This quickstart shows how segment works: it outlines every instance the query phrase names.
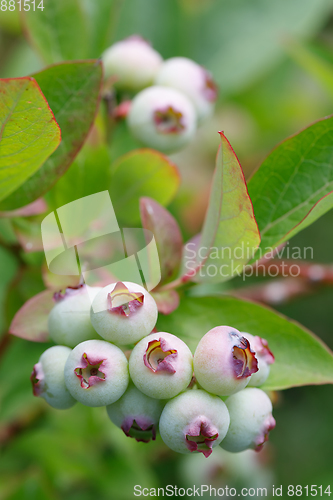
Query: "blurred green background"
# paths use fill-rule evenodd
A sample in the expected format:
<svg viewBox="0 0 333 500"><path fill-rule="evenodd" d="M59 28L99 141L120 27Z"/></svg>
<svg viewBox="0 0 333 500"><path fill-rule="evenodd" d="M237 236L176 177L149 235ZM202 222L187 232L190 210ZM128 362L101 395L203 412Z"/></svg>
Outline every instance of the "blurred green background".
<svg viewBox="0 0 333 500"><path fill-rule="evenodd" d="M75 32L77 18L71 16L71 4L78 4L89 21L103 12L105 1L95 0L95 12L89 13L89 0L59 1L57 9L50 9L54 2L44 0L44 19L30 12L29 23L42 22L54 48L54 38L59 37L59 52L39 54L24 37L19 12L0 11L0 74L1 78L23 76L43 68L47 63L62 60L61 37L73 34L72 57L98 57L111 42L136 33L148 38L164 58L181 55L191 57L212 71L220 87L220 97L215 116L201 128L196 143L173 157L180 168L183 180L180 191L170 208L180 221L185 237L190 237L200 229L205 211L216 151L219 141L217 130L224 130L239 158L247 177L278 142L314 121L333 112L333 4L330 0L113 0L109 15L105 19L109 27L106 38L83 50L81 42L86 36L85 30ZM137 484L147 487L160 487L170 484L184 487L202 484L257 487L284 485L284 498L289 484L333 486L333 434L332 430L333 394L331 386L297 388L277 394L274 415L278 423L266 449L259 455L253 452L230 456L220 451L207 460L202 456L180 456L167 449L160 440L146 445L127 438L108 420L104 409L77 406L65 411L51 410L43 400L33 399L29 378L32 367L47 346L4 337L15 311L29 298L45 288L39 271L44 258L41 252L23 253L17 243L8 219L0 219L0 364L0 499L40 499L101 500L133 498L133 487ZM308 327L333 348L333 287L318 287L315 293L275 306L278 310ZM330 212L293 239L293 246L313 246L315 262L332 263L333 250L333 213ZM86 25L94 35L94 22Z"/></svg>

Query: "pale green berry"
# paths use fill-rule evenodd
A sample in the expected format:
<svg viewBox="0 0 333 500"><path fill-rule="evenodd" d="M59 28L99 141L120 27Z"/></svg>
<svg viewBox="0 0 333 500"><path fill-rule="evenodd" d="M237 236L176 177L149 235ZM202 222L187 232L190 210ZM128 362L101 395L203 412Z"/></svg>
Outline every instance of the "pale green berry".
<svg viewBox="0 0 333 500"><path fill-rule="evenodd" d="M155 80L155 84L165 86L172 87L184 93L192 102L196 110L199 121L203 120L212 114L214 108L214 104L217 98L217 87L210 73L204 68L188 58L182 57L174 57L163 62L158 72Z"/></svg>
<svg viewBox="0 0 333 500"><path fill-rule="evenodd" d="M251 375L257 371L257 361L255 355L251 350L249 342L234 328L227 326L220 326L212 329L203 336L198 345L194 355L194 372L197 380L201 387L207 391L222 396L227 396L245 388L249 381Z"/></svg>
<svg viewBox="0 0 333 500"><path fill-rule="evenodd" d="M127 282L117 282L104 287L96 296L92 304L91 311L91 322L94 327L101 337L108 341L121 345L131 344L136 342L150 333L155 326L157 320L158 312L156 303L148 291L138 284Z"/></svg>
<svg viewBox="0 0 333 500"><path fill-rule="evenodd" d="M164 332L158 332L150 335L141 340L134 348L130 356L129 363L130 376L137 388L145 394L153 398L162 399L167 399L175 396L186 389L192 378L193 372L192 353L186 344L180 339L174 335Z"/></svg>
<svg viewBox="0 0 333 500"><path fill-rule="evenodd" d="M114 77L114 84L118 89L137 91L152 84L155 77L162 62L162 58L158 52L152 48L148 42L139 36L132 36L114 44L105 51L102 56L106 78Z"/></svg>
<svg viewBox="0 0 333 500"><path fill-rule="evenodd" d="M152 86L138 93L133 100L127 119L128 126L133 136L145 145L163 152L168 153L181 149L193 139L196 131L196 114L192 103L184 94L177 90L169 87L156 86Z"/></svg>
<svg viewBox="0 0 333 500"><path fill-rule="evenodd" d="M34 367L31 376L31 380L33 388L33 394L44 398L48 404L57 409L67 409L74 405L76 401L69 392L65 384L64 375L64 370L65 364L71 352L70 348L63 346L53 346L45 351L41 356L38 362Z"/></svg>
<svg viewBox="0 0 333 500"><path fill-rule="evenodd" d="M130 383L126 391L120 399L107 407L107 412L110 419L115 425L122 429L126 436L132 437L139 441L148 442L156 439L156 433L158 429L158 422L165 403L160 400L151 398L144 394L135 387L133 383Z"/></svg>
<svg viewBox="0 0 333 500"><path fill-rule="evenodd" d="M126 390L129 381L128 368L128 363L124 354L119 348L112 344L101 340L89 340L76 346L68 357L64 370L66 386L73 397L84 405L95 407L108 405L114 402L120 398Z"/></svg>
<svg viewBox="0 0 333 500"><path fill-rule="evenodd" d="M250 448L260 452L265 441L267 441L270 430L274 429L276 422L272 415L272 404L266 393L259 389L255 388L247 388L229 397L225 402L228 408L230 416L230 426L227 434L221 445L222 448L231 452L239 452Z"/></svg>
<svg viewBox="0 0 333 500"><path fill-rule="evenodd" d="M269 348L266 340L258 336L254 336L250 334L245 332L241 332L241 335L245 337L250 343L251 348L255 353L258 363L258 371L252 374L249 382L248 387L257 387L262 385L267 379L269 375L270 369L270 365L274 363L275 359L272 353Z"/></svg>
<svg viewBox="0 0 333 500"><path fill-rule="evenodd" d="M202 452L206 458L211 454L212 448L218 445L224 438L228 430L230 420L228 410L225 404L219 397L209 394L202 390L189 390L170 400L166 405L162 413L159 426L161 436L165 444L173 450L180 453Z"/></svg>
<svg viewBox="0 0 333 500"><path fill-rule="evenodd" d="M90 320L90 310L92 299L102 289L99 287L89 287L86 285L82 285L76 288L67 288L63 294L59 292L54 294L55 305L51 311L48 318L48 327L50 336L53 341L58 344L74 347L78 344L86 340L95 339L101 339L93 327Z"/></svg>

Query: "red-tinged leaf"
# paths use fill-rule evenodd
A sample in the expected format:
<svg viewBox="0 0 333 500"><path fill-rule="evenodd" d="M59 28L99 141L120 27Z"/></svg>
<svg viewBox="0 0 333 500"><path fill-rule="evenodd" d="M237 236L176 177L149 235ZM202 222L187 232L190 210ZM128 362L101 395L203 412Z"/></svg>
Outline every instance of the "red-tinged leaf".
<svg viewBox="0 0 333 500"><path fill-rule="evenodd" d="M222 132L220 132L222 143L217 154L216 165L212 185L209 204L195 261L193 267L204 262L195 278L196 281L213 283L225 281L238 274L254 254L260 243L260 235L253 211L251 200L249 196L243 172L238 160L230 144Z"/></svg>
<svg viewBox="0 0 333 500"><path fill-rule="evenodd" d="M5 199L21 186L37 171L58 146L61 140L61 133L60 128L48 103L35 79L31 77L4 79L0 81L0 200Z"/></svg>
<svg viewBox="0 0 333 500"><path fill-rule="evenodd" d="M179 295L175 290L167 290L165 291L157 292L152 292L151 294L156 302L159 312L165 315L170 314L178 308L180 300Z"/></svg>
<svg viewBox="0 0 333 500"><path fill-rule="evenodd" d="M139 201L140 197L153 197L156 201L162 205L167 205L174 197L178 189L180 182L180 176L177 167L164 155L154 150L146 149L139 149L130 152L118 158L112 167L112 175L110 189L109 189L111 197L117 216L118 220L128 227L133 224L137 224L140 220Z"/></svg>
<svg viewBox="0 0 333 500"><path fill-rule="evenodd" d="M180 229L177 222L174 218L167 210L154 200L150 198L140 198L140 209L142 224L143 228L151 231L154 235L157 247L161 269L161 284L171 280L177 274L181 262L183 241Z"/></svg>
<svg viewBox="0 0 333 500"><path fill-rule="evenodd" d="M49 340L48 326L47 323L49 314L54 305L53 296L53 291L45 290L28 300L19 310L14 317L9 329L9 333L18 337L35 342L45 342Z"/></svg>
<svg viewBox="0 0 333 500"><path fill-rule="evenodd" d="M33 202L23 207L16 210L0 212L0 217L10 218L17 217L28 217L44 213L47 209L47 205L44 199L40 198Z"/></svg>
<svg viewBox="0 0 333 500"><path fill-rule="evenodd" d="M85 141L95 118L99 103L103 71L101 61L88 60L86 61L71 61L66 63L53 65L40 72L33 75L45 96L62 131L62 140L56 151L21 185L16 189L4 200L0 204L0 210L13 210L28 204L46 193L65 172L71 164Z"/></svg>

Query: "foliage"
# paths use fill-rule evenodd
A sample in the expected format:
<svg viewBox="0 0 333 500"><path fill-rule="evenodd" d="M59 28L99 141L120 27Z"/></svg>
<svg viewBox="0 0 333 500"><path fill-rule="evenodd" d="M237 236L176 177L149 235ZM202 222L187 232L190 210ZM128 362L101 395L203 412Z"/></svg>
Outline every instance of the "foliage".
<svg viewBox="0 0 333 500"><path fill-rule="evenodd" d="M169 484L162 467L175 472L174 455L161 456L158 441L150 451L125 441L97 410L68 409L68 419L46 410L42 402L32 399L28 378L32 366L46 346L14 338L9 343L6 331L29 340L47 342L46 316L52 305L52 290L73 284L45 270L39 225L46 214L76 199L108 189L121 227L141 226L154 232L162 269L162 280L153 292L161 313L157 327L181 336L193 350L205 331L222 323L266 337L277 359L264 388L274 391L307 384L333 384L333 354L324 342L298 323L273 310L234 296L245 285L239 277L248 263L253 264L266 252L293 238L305 242L312 223L323 226L319 241L326 250L324 259L331 260L330 232L332 200L333 124L331 113L333 70L331 54L321 47L303 42L303 36L315 38L332 8L328 0L239 1L149 0L101 1L85 0L44 0L45 9L22 14L22 23L31 47L19 37L8 59L0 47L1 74L23 77L0 80L0 133L0 311L3 348L0 372L6 382L1 388L0 444L8 445L1 460L3 498L59 498L81 498L130 498L134 484ZM102 79L102 65L99 58L112 41L137 32L150 39L164 57L181 54L191 57L211 69L221 88L221 107L217 119L198 136L199 147L209 153L192 153L167 157L154 150L139 149L123 122L112 119ZM294 459L301 464L297 470L298 482L308 482L307 438L314 448L318 446L305 431L313 418L324 422L318 440L323 448L318 453L323 472L314 476L318 484L329 480L324 461L329 418L317 416L314 409L329 392L319 388L287 392L285 397L291 406L294 393L300 395L300 405L292 415L280 410ZM320 319L303 321L322 336L329 331L329 293L323 291L316 308L321 311ZM10 12L0 19L0 28L8 39L19 24ZM182 241L190 239L196 254L192 264ZM282 466L278 476L290 484L296 479ZM224 267L224 274L209 275L209 266ZM305 439L301 452L291 430ZM232 258L213 251L230 247ZM221 124L225 130L220 145L216 133ZM297 306L290 305L285 312L297 317ZM237 248L248 249L234 263ZM254 164L267 155L249 180ZM271 146L293 133L268 154ZM311 301L304 316L315 312ZM219 147L213 176L213 156ZM106 478L112 470L112 488ZM304 428L296 424L305 416ZM324 340L332 347L329 332ZM200 208L203 203L207 208L205 217ZM196 165L205 162L200 174ZM29 128L25 129L23 120L29 120ZM25 207L37 199L37 206ZM306 76L296 63L310 73ZM230 123L226 110L232 110ZM186 483L178 474L179 484Z"/></svg>

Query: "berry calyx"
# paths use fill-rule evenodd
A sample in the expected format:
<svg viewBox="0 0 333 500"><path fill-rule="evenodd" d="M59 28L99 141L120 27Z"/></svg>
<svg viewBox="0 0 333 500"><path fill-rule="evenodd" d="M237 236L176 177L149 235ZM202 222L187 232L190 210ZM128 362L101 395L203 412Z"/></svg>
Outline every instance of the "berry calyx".
<svg viewBox="0 0 333 500"><path fill-rule="evenodd" d="M145 394L153 398L162 399L167 399L175 396L186 389L191 381L193 373L192 353L186 344L180 339L174 335L164 332L157 332L150 335L141 340L134 348L130 356L129 363L129 367L131 378L138 389Z"/></svg>
<svg viewBox="0 0 333 500"><path fill-rule="evenodd" d="M101 406L105 406L118 400L126 390L129 381L128 368L128 363L124 354L119 348L112 344L101 340L90 340L77 345L70 354L67 360L64 371L65 381L67 387L72 396L84 405L94 407Z"/></svg>
<svg viewBox="0 0 333 500"><path fill-rule="evenodd" d="M268 346L268 342L264 339L258 336L254 336L246 332L242 332L242 335L249 341L251 345L251 349L255 351L258 364L258 371L252 374L250 381L248 386L255 387L261 386L267 379L269 375L270 369L270 365L274 363L275 359L273 354Z"/></svg>

